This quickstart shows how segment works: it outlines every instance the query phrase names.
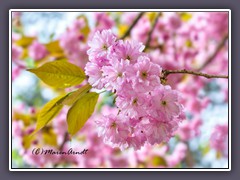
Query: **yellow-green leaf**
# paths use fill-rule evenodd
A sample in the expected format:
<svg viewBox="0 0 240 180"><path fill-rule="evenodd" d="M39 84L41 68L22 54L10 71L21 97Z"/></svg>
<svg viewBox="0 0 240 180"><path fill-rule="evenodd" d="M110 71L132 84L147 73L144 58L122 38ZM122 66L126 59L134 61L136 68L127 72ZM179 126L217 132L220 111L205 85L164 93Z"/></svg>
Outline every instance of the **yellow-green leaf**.
<svg viewBox="0 0 240 180"><path fill-rule="evenodd" d="M30 45L33 41L35 38L36 37L31 37L23 36L23 37L15 42L15 44L19 46L26 47Z"/></svg>
<svg viewBox="0 0 240 180"><path fill-rule="evenodd" d="M182 13L180 13L181 20L185 22L189 21L192 17L192 14L184 12Z"/></svg>
<svg viewBox="0 0 240 180"><path fill-rule="evenodd" d="M66 88L71 86L78 85L85 79L85 75L83 70L77 66L66 61L62 60L57 60L55 61L46 63L40 67L35 69L31 69L27 70L37 75L42 81L50 86L57 88Z"/></svg>
<svg viewBox="0 0 240 180"><path fill-rule="evenodd" d="M208 145L202 148L202 153L204 157L210 150L210 146Z"/></svg>
<svg viewBox="0 0 240 180"><path fill-rule="evenodd" d="M85 38L83 39L86 41L89 33L90 31L90 27L88 25L86 26L82 29L81 30L80 32L84 35Z"/></svg>
<svg viewBox="0 0 240 180"><path fill-rule="evenodd" d="M84 95L84 96L77 101L76 102L69 110L67 116L68 131L72 136L74 135L81 129L92 114L94 112L95 106L97 102L99 94L98 96L98 94L94 92L91 92Z"/></svg>
<svg viewBox="0 0 240 180"><path fill-rule="evenodd" d="M216 159L221 159L222 155L223 154L219 151L217 151L216 154Z"/></svg>
<svg viewBox="0 0 240 180"><path fill-rule="evenodd" d="M51 129L46 129L48 130L44 131L42 135L43 137L44 144L47 144L53 146L57 146L57 136L53 129L54 128L49 128Z"/></svg>
<svg viewBox="0 0 240 180"><path fill-rule="evenodd" d="M87 84L77 90L73 92L72 92L65 98L64 99L62 102L62 104L67 105L71 105L73 104L84 95L93 87L89 84Z"/></svg>
<svg viewBox="0 0 240 180"><path fill-rule="evenodd" d="M28 48L23 48L23 49L20 59L24 59L28 57L29 56L28 53Z"/></svg>
<svg viewBox="0 0 240 180"><path fill-rule="evenodd" d="M59 113L63 106L61 103L61 101L67 96L65 95L61 95L63 96L59 96L53 99L46 104L39 113L38 115L36 128L33 134L40 130L41 129L45 126Z"/></svg>
<svg viewBox="0 0 240 180"><path fill-rule="evenodd" d="M56 57L54 58L56 59L60 59L65 57L64 51L59 44L59 41L57 40L55 41L53 41L47 44L45 44L46 49L47 49L50 54L50 56Z"/></svg>
<svg viewBox="0 0 240 180"><path fill-rule="evenodd" d="M23 146L26 150L27 149L31 146L31 144L35 139L35 137L33 136L24 136L23 139Z"/></svg>
<svg viewBox="0 0 240 180"><path fill-rule="evenodd" d="M80 28L80 32L84 35L84 38L85 36L84 41L86 41L88 36L90 32L90 27L89 26L88 19L85 17L87 16L81 15L76 18L80 19L83 18L85 22L85 26L81 29Z"/></svg>
<svg viewBox="0 0 240 180"><path fill-rule="evenodd" d="M152 165L155 166L166 166L167 165L166 161L163 157L159 156L154 156L152 160Z"/></svg>
<svg viewBox="0 0 240 180"><path fill-rule="evenodd" d="M30 125L32 121L36 119L37 118L33 115L21 113L16 111L15 113L14 111L13 118L15 120L21 120L26 126Z"/></svg>
<svg viewBox="0 0 240 180"><path fill-rule="evenodd" d="M120 24L118 28L119 34L119 36L123 36L127 30L128 29L128 25Z"/></svg>
<svg viewBox="0 0 240 180"><path fill-rule="evenodd" d="M53 41L45 45L46 48L50 53L63 52L63 49L60 47L59 42L60 41Z"/></svg>
<svg viewBox="0 0 240 180"><path fill-rule="evenodd" d="M150 12L146 13L146 15L150 21L150 22L154 21L155 17L156 19L157 13L158 12Z"/></svg>

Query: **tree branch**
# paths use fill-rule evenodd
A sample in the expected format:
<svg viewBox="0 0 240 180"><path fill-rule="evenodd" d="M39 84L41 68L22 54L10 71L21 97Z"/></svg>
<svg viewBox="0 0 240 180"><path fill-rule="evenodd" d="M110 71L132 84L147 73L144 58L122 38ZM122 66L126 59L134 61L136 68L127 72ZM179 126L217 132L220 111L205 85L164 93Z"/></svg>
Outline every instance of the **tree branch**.
<svg viewBox="0 0 240 180"><path fill-rule="evenodd" d="M125 39L128 35L129 36L130 33L133 28L137 23L141 17L142 17L145 12L143 12L139 13L139 14L133 22L129 28L121 38L121 39Z"/></svg>
<svg viewBox="0 0 240 180"><path fill-rule="evenodd" d="M147 41L146 42L146 46L145 51L148 47L149 49L149 47L152 37L153 32L157 24L158 19L161 14L160 12L159 12L156 17L152 25L151 31L149 32Z"/></svg>
<svg viewBox="0 0 240 180"><path fill-rule="evenodd" d="M224 35L224 36L222 40L218 45L216 49L212 55L206 60L204 64L197 69L199 71L203 69L214 60L214 59L218 53L222 48L224 46L225 42L228 38L228 34Z"/></svg>
<svg viewBox="0 0 240 180"><path fill-rule="evenodd" d="M59 148L60 153L63 149L65 144L68 140L68 133L67 131L64 135L64 138L62 142L59 147ZM58 163L57 163L52 166L55 168L58 166Z"/></svg>
<svg viewBox="0 0 240 180"><path fill-rule="evenodd" d="M59 150L62 151L66 142L68 141L68 133L67 131L64 135L64 137L63 141L59 147Z"/></svg>
<svg viewBox="0 0 240 180"><path fill-rule="evenodd" d="M160 78L162 83L165 84L167 80L167 76L171 74L189 74L193 75L200 76L210 79L211 78L224 78L228 79L228 76L226 75L212 75L204 73L188 70L182 69L184 70L162 70L162 74Z"/></svg>

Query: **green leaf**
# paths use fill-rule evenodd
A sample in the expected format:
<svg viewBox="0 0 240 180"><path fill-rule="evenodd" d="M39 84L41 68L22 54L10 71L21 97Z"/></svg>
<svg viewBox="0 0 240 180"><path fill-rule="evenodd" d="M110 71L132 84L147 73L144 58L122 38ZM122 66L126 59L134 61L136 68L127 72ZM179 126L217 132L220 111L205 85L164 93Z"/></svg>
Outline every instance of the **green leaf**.
<svg viewBox="0 0 240 180"><path fill-rule="evenodd" d="M80 84L85 78L85 75L83 70L77 66L66 61L62 60L57 60L55 61L46 63L40 67L35 69L29 69L27 70L35 74L44 82L50 86L58 88L65 88L76 85Z"/></svg>
<svg viewBox="0 0 240 180"><path fill-rule="evenodd" d="M59 96L53 99L46 104L39 113L38 115L36 128L34 132L31 134L34 134L45 126L59 113L63 106L61 103L61 101L67 96L65 95L61 95L63 96Z"/></svg>
<svg viewBox="0 0 240 180"><path fill-rule="evenodd" d="M93 87L89 84L87 84L77 90L73 92L69 93L69 95L65 98L64 99L62 102L62 104L67 105L71 105L73 104L84 95Z"/></svg>
<svg viewBox="0 0 240 180"><path fill-rule="evenodd" d="M86 94L77 101L76 102L69 110L67 116L68 131L72 136L74 135L81 129L92 114L94 112L95 106L97 102L99 96L98 94L94 92L91 92Z"/></svg>

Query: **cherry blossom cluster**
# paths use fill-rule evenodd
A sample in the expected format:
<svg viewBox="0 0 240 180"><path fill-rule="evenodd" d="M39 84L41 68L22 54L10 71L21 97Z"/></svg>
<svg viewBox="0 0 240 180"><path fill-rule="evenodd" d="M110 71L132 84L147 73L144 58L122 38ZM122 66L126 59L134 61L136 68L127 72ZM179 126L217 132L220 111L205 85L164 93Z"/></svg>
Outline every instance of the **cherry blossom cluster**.
<svg viewBox="0 0 240 180"><path fill-rule="evenodd" d="M192 13L188 12L189 19L183 19L181 13L177 12L162 12L153 31L151 41L148 50L148 52L152 62L159 64L164 69L189 69L193 70L201 67L215 51L225 35L228 34L228 13L222 12L196 12ZM204 109L208 107L211 102L208 96L199 96L203 88L204 88L213 80L194 76L188 76L170 75L167 82L171 87L181 92L183 101L181 101L184 106L192 116L199 116ZM212 62L201 71L211 74L228 73L228 51L227 40L221 49L211 61ZM138 22L131 32L131 38L138 41L145 42L147 41L147 36L151 29L151 22L147 16L143 16ZM185 121L183 129L189 129L186 131L181 131L181 137L186 140L195 136L194 133L190 133L195 129L190 121ZM139 13L126 13L121 18L121 23L130 25L132 21ZM226 101L227 103L228 92L228 88L223 86L227 84L227 80L223 79L214 79L222 88L225 93Z"/></svg>
<svg viewBox="0 0 240 180"><path fill-rule="evenodd" d="M104 30L96 32L92 39L87 44L91 47L87 52L89 56L89 61L86 65L85 70L89 82L95 89L105 89L116 93L116 106L119 108L117 113L104 116L95 122L100 128L99 135L103 137L104 142L114 147L118 147L122 149L132 147L136 150L139 149L147 143L153 145L168 141L174 135L179 123L183 118L183 108L179 101L181 100L178 92L169 86L165 86L161 84L160 79L162 69L159 65L152 62L148 55L143 52L144 48L143 44L136 41L126 40L118 40L111 30Z"/></svg>
<svg viewBox="0 0 240 180"><path fill-rule="evenodd" d="M182 162L182 161L186 155L187 148L185 144L180 142L174 148L173 152L170 151L169 145L165 144L161 146L157 146L153 147L150 145L144 147L138 151L134 151L133 149L129 149L122 152L118 149L115 149L108 145L103 143L102 139L98 138L98 133L93 120L96 119L101 118L102 114L106 116L110 114L117 113L118 109L114 107L105 106L101 109L101 113L95 113L84 126L82 130L78 132L76 140L75 138L70 142L65 142L61 151L67 152L71 147L75 151L82 151L83 147L89 149L88 153L82 156L70 155L55 155L57 154L38 155L32 154L32 149L42 147L45 149L52 149L57 152L59 146L64 142L64 137L67 130L67 124L65 118L68 109L64 107L60 114L53 121L51 128L57 137L57 142L56 146L47 143L42 141L43 134L38 134L36 138L28 149L24 148L23 145L24 138L32 132L35 128L34 123L28 126L20 119L14 120L12 124L13 149L17 149L19 154L23 159L25 164L32 167L45 168L60 167L66 166L70 167L87 168L103 167L112 168L119 168L128 167L135 168L140 166L139 162L143 162L144 167L151 167L155 168L158 167L162 168L167 167L174 167ZM14 113L20 113L26 110L26 114L34 116L37 111L33 107L27 110L24 105L14 108ZM157 162L154 161L159 158L164 159L165 163ZM103 152L105 153L98 153Z"/></svg>
<svg viewBox="0 0 240 180"><path fill-rule="evenodd" d="M60 42L60 46L64 49L64 52L67 56L70 62L71 62L83 68L84 68L87 62L88 58L86 51L87 51L88 47L86 43L87 38L92 36L92 32L87 33L85 32L84 34L84 29L88 28L87 19L86 21L83 17L79 17L81 18L76 19L59 38ZM114 21L107 16L106 13L102 12L100 13L96 13L94 18L97 23L95 28L93 32L106 28L110 28L114 25ZM80 61L78 60L81 59Z"/></svg>
<svg viewBox="0 0 240 180"><path fill-rule="evenodd" d="M85 28L87 25L84 19L85 18L79 18L74 21L60 37L59 39L60 45L64 51L70 62L72 62L81 67L84 67L86 63L87 59L87 53L86 55L87 46L85 42L87 38L86 35L85 35L81 32L83 28ZM81 59L81 61L78 60Z"/></svg>
<svg viewBox="0 0 240 180"><path fill-rule="evenodd" d="M210 146L214 149L219 152L224 156L227 157L228 155L228 125L226 124L222 124L224 125L217 125L215 126L210 138Z"/></svg>

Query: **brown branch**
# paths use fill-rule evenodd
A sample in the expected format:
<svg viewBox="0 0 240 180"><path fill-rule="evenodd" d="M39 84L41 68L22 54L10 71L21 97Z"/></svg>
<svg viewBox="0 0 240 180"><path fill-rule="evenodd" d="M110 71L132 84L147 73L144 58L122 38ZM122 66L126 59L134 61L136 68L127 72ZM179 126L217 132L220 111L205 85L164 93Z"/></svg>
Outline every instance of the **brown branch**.
<svg viewBox="0 0 240 180"><path fill-rule="evenodd" d="M66 142L68 141L68 133L67 131L64 135L64 137L63 141L59 147L59 150L62 151Z"/></svg>
<svg viewBox="0 0 240 180"><path fill-rule="evenodd" d="M191 151L189 147L189 143L187 141L186 143L187 147L187 151L185 159L185 161L188 167L191 168L194 166L195 162L195 160Z"/></svg>
<svg viewBox="0 0 240 180"><path fill-rule="evenodd" d="M159 12L156 17L152 25L151 31L149 32L147 41L146 42L146 46L145 50L149 47L152 37L153 32L157 24L159 16L162 14Z"/></svg>
<svg viewBox="0 0 240 180"><path fill-rule="evenodd" d="M162 74L160 78L163 85L164 84L165 84L167 80L167 76L171 74L189 74L193 75L200 76L210 79L211 78L224 78L228 79L228 76L226 75L212 75L200 72L199 72L188 70L182 69L184 70L162 70Z"/></svg>
<svg viewBox="0 0 240 180"><path fill-rule="evenodd" d="M204 64L197 69L197 71L199 71L203 69L214 60L214 59L218 53L222 48L224 46L225 42L228 38L228 34L226 34L223 38L221 42L220 42L212 55L206 60Z"/></svg>
<svg viewBox="0 0 240 180"><path fill-rule="evenodd" d="M168 76L170 74L174 74L178 73L183 74L190 74L198 76L202 76L208 78L228 78L228 76L226 75L212 75L204 73L193 71L189 70L185 70L185 69L183 70L163 70L163 74L166 76Z"/></svg>
<svg viewBox="0 0 240 180"><path fill-rule="evenodd" d="M129 36L130 33L133 28L137 23L141 17L142 17L145 12L143 12L139 13L139 14L133 22L129 28L121 38L121 39L125 39L128 35Z"/></svg>
<svg viewBox="0 0 240 180"><path fill-rule="evenodd" d="M67 131L64 135L64 138L62 142L59 147L59 148L60 153L63 149L65 144L68 140L69 138L68 137L68 133ZM58 163L57 163L52 166L55 168L58 166Z"/></svg>

